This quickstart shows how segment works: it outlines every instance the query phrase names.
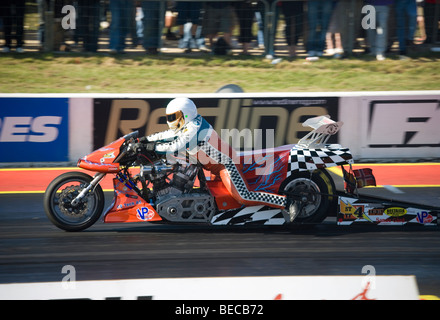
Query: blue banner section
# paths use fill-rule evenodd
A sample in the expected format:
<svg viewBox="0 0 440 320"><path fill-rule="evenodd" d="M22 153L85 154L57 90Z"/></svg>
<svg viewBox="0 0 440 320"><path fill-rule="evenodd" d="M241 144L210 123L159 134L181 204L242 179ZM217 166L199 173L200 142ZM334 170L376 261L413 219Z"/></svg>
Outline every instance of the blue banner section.
<svg viewBox="0 0 440 320"><path fill-rule="evenodd" d="M68 98L0 98L0 162L28 162L51 161L68 161Z"/></svg>

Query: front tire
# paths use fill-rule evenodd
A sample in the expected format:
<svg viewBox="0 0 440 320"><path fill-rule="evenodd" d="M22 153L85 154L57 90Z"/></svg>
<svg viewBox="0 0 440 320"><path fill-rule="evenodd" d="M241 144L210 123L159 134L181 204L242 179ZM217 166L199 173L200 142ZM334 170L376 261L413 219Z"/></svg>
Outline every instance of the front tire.
<svg viewBox="0 0 440 320"><path fill-rule="evenodd" d="M333 195L335 191L335 187L333 181L328 173L324 170L316 170L313 172L300 172L292 175L284 181L280 188L279 193L282 194L285 192L293 193L303 199L299 202L300 211L293 222L293 224L316 224L320 223L329 215L330 211L334 209L337 197Z"/></svg>
<svg viewBox="0 0 440 320"><path fill-rule="evenodd" d="M81 231L93 225L99 218L103 210L105 201L104 194L100 185L98 185L91 191L74 207L71 202L84 188L88 186L93 179L91 176L81 172L67 172L57 177L51 182L46 190L44 197L44 208L47 216L52 223L59 228L66 231Z"/></svg>

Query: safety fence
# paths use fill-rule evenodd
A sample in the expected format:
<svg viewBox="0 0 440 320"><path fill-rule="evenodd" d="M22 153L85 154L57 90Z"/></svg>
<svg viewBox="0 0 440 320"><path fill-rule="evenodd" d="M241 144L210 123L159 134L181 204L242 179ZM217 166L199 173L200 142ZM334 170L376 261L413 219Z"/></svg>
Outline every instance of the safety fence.
<svg viewBox="0 0 440 320"><path fill-rule="evenodd" d="M79 0L75 1L59 0L5 0L0 3L0 9L3 52L18 51L75 51L120 53L138 51L154 54L158 52L211 52L215 54L261 54L293 57L297 55L319 56L323 55L348 56L358 53L369 53L379 55L394 52L402 55L429 52L440 40L439 24L440 14L440 0L411 1L391 0L378 1L366 0L319 0L299 1L245 0L216 1L210 0L165 1L144 0L140 1L120 0Z"/></svg>

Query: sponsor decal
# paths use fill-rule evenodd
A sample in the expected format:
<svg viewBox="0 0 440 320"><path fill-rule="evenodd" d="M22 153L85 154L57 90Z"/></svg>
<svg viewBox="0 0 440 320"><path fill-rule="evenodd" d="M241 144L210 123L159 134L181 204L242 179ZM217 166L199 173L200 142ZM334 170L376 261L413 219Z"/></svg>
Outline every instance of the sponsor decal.
<svg viewBox="0 0 440 320"><path fill-rule="evenodd" d="M42 143L55 141L58 136L58 127L62 121L62 117L56 116L40 116L36 117L4 117L0 122L0 142L38 142Z"/></svg>
<svg viewBox="0 0 440 320"><path fill-rule="evenodd" d="M344 220L364 219L370 222L373 222L364 211L365 208L364 205L352 205L346 198L346 202L341 199L340 200L340 213L344 215Z"/></svg>
<svg viewBox="0 0 440 320"><path fill-rule="evenodd" d="M407 210L403 208L397 207L392 207L384 210L384 213L389 216L392 217L399 217L405 215L407 212Z"/></svg>
<svg viewBox="0 0 440 320"><path fill-rule="evenodd" d="M0 98L0 162L64 161L68 160L68 98Z"/></svg>
<svg viewBox="0 0 440 320"><path fill-rule="evenodd" d="M366 223L366 220L377 225L394 225L417 224L422 224L426 226L430 225L437 220L437 215L436 211L429 211L428 209L411 207L407 207L403 208L398 206L385 208L381 207L374 207L378 204L360 202L360 199L341 197L339 198L340 208L337 217L337 221L338 225L346 225ZM363 207L364 213L359 209Z"/></svg>
<svg viewBox="0 0 440 320"><path fill-rule="evenodd" d="M393 224L405 224L406 222L407 221L403 218L395 217L392 217L384 219L380 218L375 220L374 222L379 224L380 223L384 223L384 224L388 223Z"/></svg>
<svg viewBox="0 0 440 320"><path fill-rule="evenodd" d="M106 159L114 159L115 157L115 156L114 152L109 153L105 154L104 154L100 160L101 163L105 162Z"/></svg>
<svg viewBox="0 0 440 320"><path fill-rule="evenodd" d="M433 220L433 216L427 212L425 211L420 211L422 212L418 212L416 218L417 222L422 223L420 224L424 224L431 223Z"/></svg>
<svg viewBox="0 0 440 320"><path fill-rule="evenodd" d="M143 208L139 208L135 211L137 211L137 215L136 215L139 220L146 221L151 220L154 216L154 212L148 208L146 207L141 207Z"/></svg>
<svg viewBox="0 0 440 320"><path fill-rule="evenodd" d="M103 158L112 158L110 159L115 158L115 156L114 152L109 153L105 154L104 153Z"/></svg>
<svg viewBox="0 0 440 320"><path fill-rule="evenodd" d="M373 148L397 148L420 147L440 147L440 143L439 136L436 134L440 120L440 100L436 99L404 100L394 99L396 100L374 100L369 103L369 126L367 135L368 139L368 147Z"/></svg>
<svg viewBox="0 0 440 320"><path fill-rule="evenodd" d="M380 216L384 214L384 209L382 208L372 208L374 209L369 209L368 211L368 215L371 216L377 215Z"/></svg>

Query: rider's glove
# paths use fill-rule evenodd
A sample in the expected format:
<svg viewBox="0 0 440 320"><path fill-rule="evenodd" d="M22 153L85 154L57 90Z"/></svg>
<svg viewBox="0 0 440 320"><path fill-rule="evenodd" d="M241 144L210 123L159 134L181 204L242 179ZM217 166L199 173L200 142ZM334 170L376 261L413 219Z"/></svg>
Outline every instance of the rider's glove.
<svg viewBox="0 0 440 320"><path fill-rule="evenodd" d="M155 141L151 141L151 142L144 143L144 145L147 151L155 151L156 143Z"/></svg>
<svg viewBox="0 0 440 320"><path fill-rule="evenodd" d="M154 141L149 141L147 137L146 136L141 138L140 137L139 141L147 151L155 151L156 142Z"/></svg>
<svg viewBox="0 0 440 320"><path fill-rule="evenodd" d="M149 141L148 139L147 136L144 136L144 137L139 138L139 142L144 143L150 142Z"/></svg>

